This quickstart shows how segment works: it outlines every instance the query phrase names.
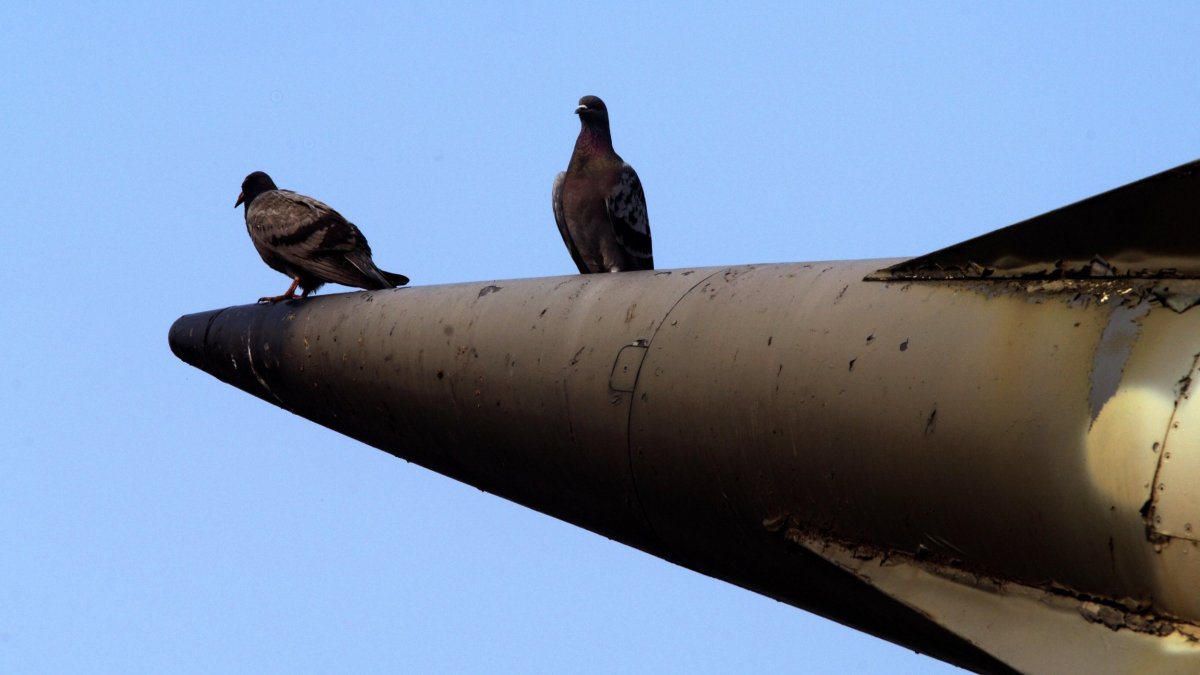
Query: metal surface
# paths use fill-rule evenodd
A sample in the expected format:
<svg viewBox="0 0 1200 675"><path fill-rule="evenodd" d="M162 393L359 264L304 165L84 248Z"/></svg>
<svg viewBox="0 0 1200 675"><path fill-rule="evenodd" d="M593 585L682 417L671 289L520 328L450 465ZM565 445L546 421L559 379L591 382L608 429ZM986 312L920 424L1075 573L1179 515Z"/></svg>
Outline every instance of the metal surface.
<svg viewBox="0 0 1200 675"><path fill-rule="evenodd" d="M679 563L975 670L1000 672L997 623L980 632L940 618L898 582L883 589L875 577L898 566L941 578L947 568L966 573L951 583L1007 600L1021 587L1074 605L1076 630L1149 659L1163 649L1197 667L1200 652L1179 637L1200 617L1200 566L1193 541L1149 530L1143 515L1182 379L1191 373L1200 350L1200 311L1172 312L1149 295L1113 292L1108 299L1020 286L863 282L878 261L684 270L470 284L329 296L269 307L247 306L182 317L171 330L171 345L180 358L268 401L439 472ZM1089 601L1131 617L1118 629L1084 616ZM1177 462L1179 482L1196 485L1195 466ZM825 552L849 547L859 567ZM1007 634L1038 630L1026 615ZM1136 330L1109 328L1132 317ZM1136 629L1147 621L1167 637ZM1095 373L1107 379L1096 395Z"/></svg>
<svg viewBox="0 0 1200 675"><path fill-rule="evenodd" d="M876 271L871 277L876 280L990 278L1087 278L1122 277L1163 278L1200 276L1200 242L1194 235L1200 218L1200 162L1192 162L1136 182L967 241Z"/></svg>
<svg viewBox="0 0 1200 675"><path fill-rule="evenodd" d="M1178 381L1176 407L1160 455L1158 470L1153 479L1154 488L1150 512L1153 530L1158 534L1187 539L1195 542L1200 540L1200 483L1195 478L1200 475L1200 404L1194 388L1200 385L1200 358L1195 367Z"/></svg>
<svg viewBox="0 0 1200 675"><path fill-rule="evenodd" d="M181 359L265 400L413 462L669 560L978 672L1200 673L1200 408L1194 390L1200 368L1200 279L1200 251L1188 236L1200 213L1196 165L1188 165L913 261L868 261L750 266L503 281L328 296L272 306L237 307L181 317L171 329L170 346Z"/></svg>

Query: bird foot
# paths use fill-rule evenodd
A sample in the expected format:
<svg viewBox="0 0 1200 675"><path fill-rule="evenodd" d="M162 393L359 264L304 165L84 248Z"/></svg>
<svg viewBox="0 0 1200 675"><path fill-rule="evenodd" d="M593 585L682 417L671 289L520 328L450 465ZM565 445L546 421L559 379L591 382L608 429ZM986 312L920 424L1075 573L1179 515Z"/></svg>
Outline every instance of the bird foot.
<svg viewBox="0 0 1200 675"><path fill-rule="evenodd" d="M301 296L297 296L293 293L283 294L285 295L262 297L258 299L258 303L274 304L281 301L293 300Z"/></svg>
<svg viewBox="0 0 1200 675"><path fill-rule="evenodd" d="M285 300L291 300L295 298L295 292L300 283L300 277L293 277L291 284L284 294L277 296L261 297L257 303L264 303L273 304ZM309 290L307 288L300 297L302 298L308 295Z"/></svg>

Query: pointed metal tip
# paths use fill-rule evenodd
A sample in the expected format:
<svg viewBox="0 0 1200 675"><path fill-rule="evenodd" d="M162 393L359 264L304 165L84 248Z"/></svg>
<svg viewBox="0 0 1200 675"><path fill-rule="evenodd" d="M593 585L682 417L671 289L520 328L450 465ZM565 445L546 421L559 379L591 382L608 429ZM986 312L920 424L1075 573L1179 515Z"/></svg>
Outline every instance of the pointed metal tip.
<svg viewBox="0 0 1200 675"><path fill-rule="evenodd" d="M210 311L185 315L176 320L172 325L168 334L168 340L171 350L179 359L192 366L203 369L205 337L208 327L212 320L224 310L214 310Z"/></svg>

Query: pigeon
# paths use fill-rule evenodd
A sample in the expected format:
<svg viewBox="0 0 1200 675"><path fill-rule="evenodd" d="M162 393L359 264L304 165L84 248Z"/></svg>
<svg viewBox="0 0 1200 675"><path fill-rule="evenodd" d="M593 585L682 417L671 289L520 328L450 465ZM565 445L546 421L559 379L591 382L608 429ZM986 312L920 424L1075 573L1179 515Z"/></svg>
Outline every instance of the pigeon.
<svg viewBox="0 0 1200 675"><path fill-rule="evenodd" d="M295 298L296 287L303 289L300 297L304 298L327 282L372 290L388 289L408 284L407 276L382 271L373 262L368 242L359 229L336 211L316 199L278 188L266 173L257 170L246 177L234 207L244 204L246 226L255 247L266 264L291 278L292 284L283 295L259 298L259 302L274 303Z"/></svg>
<svg viewBox="0 0 1200 675"><path fill-rule="evenodd" d="M552 187L552 203L556 221L565 244L581 274L653 269L651 237L644 191L637 174L613 149L606 106L597 96L583 96L574 112L580 116L581 128L567 170L558 174Z"/></svg>

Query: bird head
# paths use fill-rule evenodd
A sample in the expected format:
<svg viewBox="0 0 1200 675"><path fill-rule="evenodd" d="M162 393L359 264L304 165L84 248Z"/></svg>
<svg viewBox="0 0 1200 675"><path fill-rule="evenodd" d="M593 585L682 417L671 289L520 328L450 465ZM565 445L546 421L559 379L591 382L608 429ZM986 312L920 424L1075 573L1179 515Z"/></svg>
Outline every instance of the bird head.
<svg viewBox="0 0 1200 675"><path fill-rule="evenodd" d="M608 120L608 114L607 109L604 103L599 97L589 95L581 98L578 105L574 112L580 116L582 124L586 126L601 125L607 126Z"/></svg>
<svg viewBox="0 0 1200 675"><path fill-rule="evenodd" d="M248 209L251 202L262 193L274 190L278 188L269 175L261 171L255 171L247 176L244 180L241 186L242 190L235 203L235 207L244 203Z"/></svg>

